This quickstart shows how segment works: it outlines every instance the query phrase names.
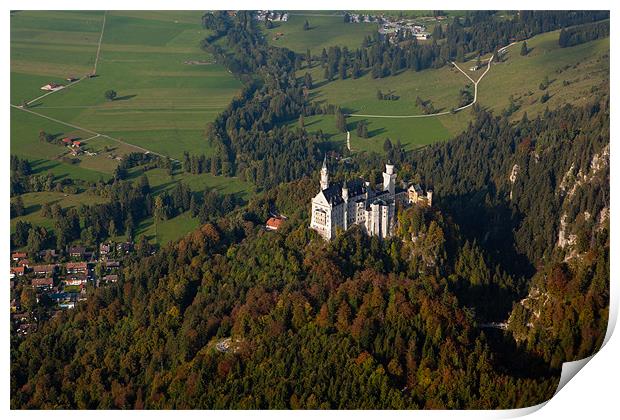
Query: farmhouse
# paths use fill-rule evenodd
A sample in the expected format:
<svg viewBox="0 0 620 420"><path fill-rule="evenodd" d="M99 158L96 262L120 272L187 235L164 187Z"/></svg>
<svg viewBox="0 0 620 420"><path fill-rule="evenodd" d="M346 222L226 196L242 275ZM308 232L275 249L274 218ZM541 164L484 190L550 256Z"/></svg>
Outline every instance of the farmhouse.
<svg viewBox="0 0 620 420"><path fill-rule="evenodd" d="M41 87L41 90L48 91L55 91L63 88L64 86L64 85L53 83L49 83Z"/></svg>

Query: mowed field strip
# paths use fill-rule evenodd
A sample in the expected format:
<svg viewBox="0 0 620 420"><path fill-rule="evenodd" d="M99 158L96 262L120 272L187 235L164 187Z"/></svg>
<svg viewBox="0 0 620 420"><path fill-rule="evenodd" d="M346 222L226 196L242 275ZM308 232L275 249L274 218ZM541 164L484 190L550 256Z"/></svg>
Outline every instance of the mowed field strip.
<svg viewBox="0 0 620 420"><path fill-rule="evenodd" d="M132 151L148 151L175 159L181 158L184 151L210 154L210 148L204 137L204 126L226 107L242 84L200 48L199 43L207 33L200 27L201 12L134 12L130 11L108 12L47 12L14 12L11 16L11 104L18 105L29 100L29 111L41 121L28 119L29 127L16 127L11 138L11 152L35 161L51 159L49 154L43 155L37 152L39 130L61 136L91 137L87 146L94 151L113 145L117 154ZM116 163L100 156L83 158L74 168L95 169L102 173L111 174ZM63 89L41 95L40 87L51 82L67 85ZM50 169L58 175L64 175L67 169L65 164L52 164ZM119 96L113 102L104 99L104 91L114 89ZM64 80L69 77L79 77L79 81L70 84ZM57 155L61 155L66 148L50 144L58 149ZM89 73L97 73L95 78L83 78ZM12 125L22 123L12 117ZM72 175L81 175L79 170L72 170ZM53 131L48 122L54 122Z"/></svg>

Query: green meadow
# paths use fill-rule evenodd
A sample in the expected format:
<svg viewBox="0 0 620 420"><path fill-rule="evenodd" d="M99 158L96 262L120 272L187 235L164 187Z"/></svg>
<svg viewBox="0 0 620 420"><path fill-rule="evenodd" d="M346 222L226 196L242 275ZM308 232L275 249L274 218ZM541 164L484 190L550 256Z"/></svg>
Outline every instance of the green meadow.
<svg viewBox="0 0 620 420"><path fill-rule="evenodd" d="M116 11L107 13L95 78L87 79L31 103L29 109L39 114L113 138L99 137L87 142L87 150L96 152L106 147L115 149L112 155L102 154L92 158L82 157L77 167L95 172L94 179L104 175L110 176L117 162L113 157L139 149L119 143L115 139L177 159L186 151L193 153L209 153L211 149L203 137L205 125L226 107L241 85L226 69L212 62L212 58L198 47L205 33L200 24L201 11L166 12L144 11ZM50 82L68 84L64 79L70 76L81 77L93 71L104 16L103 12L33 12L15 12L11 16L11 103L17 105L45 94L39 87ZM37 135L40 129L62 135L74 135L83 139L89 139L92 135L29 113L13 109L11 152L33 160L53 160L67 151L64 147L51 145L41 148ZM94 178L78 170L69 171L65 166L54 164L56 175L67 169L67 175L88 179ZM119 94L114 101L105 100L104 93L111 88Z"/></svg>
<svg viewBox="0 0 620 420"><path fill-rule="evenodd" d="M331 46L347 47L353 49L361 46L363 38L377 31L377 24L371 23L349 24L344 22L343 14L338 15L334 12L318 11L292 11L287 22L274 22L275 27L271 29L264 29L265 35L269 43L275 46L287 48L296 52L305 54L308 48L311 50L312 55L319 55L323 48L327 49ZM303 26L307 19L310 29L304 31Z"/></svg>
<svg viewBox="0 0 620 420"><path fill-rule="evenodd" d="M597 89L607 89L609 81L609 39L603 39L568 48L560 48L558 44L559 31L534 36L527 43L530 51L527 56L520 56L520 43L509 48L501 63L494 64L478 86L478 103L500 115L508 106L510 95L519 105L519 109L512 115L512 119L520 119L524 111L533 116L566 103L579 104L588 100ZM334 80L330 82L324 79L324 69L316 63L311 69L303 68L296 74L301 77L308 71L312 76L315 87L310 91L311 98L317 102L337 105L347 114L394 115L422 115L423 111L417 107L415 101L418 96L424 100L431 100L436 112L447 111L459 105L459 90L472 82L452 66L415 72L407 69L397 75L375 80L368 73L357 79ZM470 109L437 117L405 118L347 117L347 127L351 132L351 146L354 152L362 150L382 152L385 139L400 140L406 149L412 149L438 141L444 141L460 133L473 117ZM321 130L329 136L329 141L337 145L345 146L346 134L336 132L334 115L306 117L305 124L310 132ZM368 123L369 139L358 138L355 133L357 122L363 119ZM476 81L485 70L470 71L476 60L458 64ZM544 104L540 99L544 92L538 88L546 76L550 82L547 91L551 98ZM377 99L377 90L396 95L399 99L391 101Z"/></svg>
<svg viewBox="0 0 620 420"><path fill-rule="evenodd" d="M48 203L51 205L58 204L64 209L79 207L82 203L96 204L105 202L105 199L97 195L88 193L70 194L59 192L38 192L34 193L27 193L21 195L23 201L26 214L22 216L11 219L11 231L13 231L17 221L24 221L32 223L34 225L42 226L48 229L53 229L53 223L52 219L43 217L41 210L43 204Z"/></svg>
<svg viewBox="0 0 620 420"><path fill-rule="evenodd" d="M490 71L479 85L479 103L499 113L508 106L510 94L520 105L520 109L512 115L512 119L520 119L524 111L531 117L542 113L547 108L552 109L567 103L579 106L592 99L592 93L598 89L608 89L610 73L609 68L609 37L566 48L560 48L558 44L559 31L539 35L526 42L530 51L527 56L520 56L521 43L508 48L505 61L493 66ZM550 83L547 90L551 98L545 103L541 102L540 98L544 92L539 87L546 76Z"/></svg>
<svg viewBox="0 0 620 420"><path fill-rule="evenodd" d="M254 186L237 178L233 178L203 174L193 175L182 172L178 172L170 176L164 169L152 169L145 172L140 168L132 168L129 174L129 179L136 179L145 173L153 192L157 194L171 190L177 183L182 182L188 185L196 195L200 194L207 188L212 188L223 194L235 194L245 199L249 199L254 192ZM77 207L82 204L96 204L103 203L108 200L92 193L67 194L60 192L38 192L22 194L22 198L26 212L24 216L11 219L11 232L18 220L24 221L53 230L53 221L40 213L43 203L58 204L65 209ZM148 218L141 221L137 227L137 235L145 234L149 240L162 244L178 239L198 227L199 221L187 212L174 218L159 222L155 224L153 218ZM122 240L119 235L115 240Z"/></svg>
<svg viewBox="0 0 620 420"><path fill-rule="evenodd" d="M222 111L241 88L241 83L198 46L207 33L201 28L201 11L117 11L107 12L99 11L74 12L66 11L25 11L11 13L11 104L18 106L31 100L27 110L11 107L11 153L30 160L35 173L51 172L58 178L68 177L90 181L110 179L121 155L145 149L180 160L184 151L209 154L212 150L203 135L206 124ZM179 182L185 182L198 195L206 188L214 188L223 193L235 193L247 199L254 191L253 185L236 179L207 174L193 175L177 171L172 177L159 168L145 172L155 194L171 189ZM46 202L59 202L64 208L102 202L100 197L88 193L72 194L42 192L22 195L28 214L10 221L12 229L18 219L51 228L52 221L40 215L41 205ZM137 230L154 241L163 243L181 236L195 228L199 222L187 213L155 225L152 219L143 220ZM70 155L67 147L39 141L40 130L60 138L69 136L87 141L85 149L95 155L79 155L79 162L72 164L62 159ZM67 77L82 78L78 83L33 101L46 93L39 88L50 82L67 85ZM104 91L115 90L118 96L113 102L105 99ZM83 78L94 69L100 37L101 41L95 77ZM140 167L130 170L129 179L142 175Z"/></svg>

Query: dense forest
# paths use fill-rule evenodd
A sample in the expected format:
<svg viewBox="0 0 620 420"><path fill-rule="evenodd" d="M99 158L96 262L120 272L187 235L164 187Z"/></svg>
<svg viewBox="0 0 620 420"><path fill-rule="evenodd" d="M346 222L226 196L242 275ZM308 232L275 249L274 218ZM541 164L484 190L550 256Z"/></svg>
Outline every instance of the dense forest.
<svg viewBox="0 0 620 420"><path fill-rule="evenodd" d="M396 165L399 179L425 184L434 191L433 207L398 207L396 234L384 242L353 227L326 244L308 227L310 198L317 192L322 137L280 123L318 112L340 113L337 108L311 104L304 95L312 80L294 77L299 61L293 52L268 46L248 13L206 13L203 23L212 33L202 44L246 83L242 92L205 131L217 151L216 156L185 155L181 169L190 173L238 174L258 184L263 190L245 204L209 190L198 194L182 184L154 198L146 179L124 179L134 165L160 164L129 156L111 183L90 187L110 201L67 212L58 206L48 208L59 232L45 240L63 243L79 236L95 242L147 216L163 219L188 210L201 219L201 228L155 252L128 255L117 283L93 290L74 310L62 311L25 337L11 334L11 408L469 408L488 409L532 406L551 398L557 386L562 362L590 355L600 347L606 329L609 305L609 95L595 97L584 107L567 105L515 123L474 106L471 125L453 140L406 152L398 142L385 141L384 154L364 153L329 162L334 182L361 176L380 186L382 166L388 158ZM468 51L493 49L508 37L604 19L598 12L532 12L501 24L475 12L462 25L469 27ZM83 188L87 186L31 177L30 162L11 158L12 189ZM12 242L34 247L45 229L19 224ZM275 209L288 217L278 232L266 231L262 224ZM497 28L498 36L483 45L477 28ZM24 211L16 201L11 211Z"/></svg>
<svg viewBox="0 0 620 420"><path fill-rule="evenodd" d="M610 31L610 24L609 20L583 25L561 30L559 38L559 44L562 48L581 44L587 42L601 38L609 37Z"/></svg>
<svg viewBox="0 0 620 420"><path fill-rule="evenodd" d="M242 92L214 122L209 124L206 135L219 151L213 159L221 163L221 173L228 175L237 174L261 187L266 188L310 174L320 156L318 145L322 139L303 130L291 129L279 125L309 111L303 84L295 78L295 54L287 50L268 46L263 36L257 28L250 12L240 11L233 19L224 12L207 13L203 20L204 26L215 33L203 41L203 48L210 52L233 72L247 82Z"/></svg>

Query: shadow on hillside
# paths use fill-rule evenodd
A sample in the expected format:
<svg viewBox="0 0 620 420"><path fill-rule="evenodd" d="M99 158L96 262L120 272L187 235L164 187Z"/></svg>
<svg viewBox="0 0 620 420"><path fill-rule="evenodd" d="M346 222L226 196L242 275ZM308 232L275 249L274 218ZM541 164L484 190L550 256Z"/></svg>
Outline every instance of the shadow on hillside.
<svg viewBox="0 0 620 420"><path fill-rule="evenodd" d="M39 204L35 204L25 207L24 211L24 215L28 215L38 211L43 207Z"/></svg>
<svg viewBox="0 0 620 420"><path fill-rule="evenodd" d="M309 122L305 122L304 120L304 128L310 127L310 126L318 124L321 120L317 119L316 120Z"/></svg>
<svg viewBox="0 0 620 420"><path fill-rule="evenodd" d="M560 372L551 368L547 362L539 356L532 353L517 344L511 334L508 332L500 330L484 329L490 349L494 354L494 366L501 372L517 378L532 379L549 378L555 376L559 376Z"/></svg>
<svg viewBox="0 0 620 420"><path fill-rule="evenodd" d="M385 133L387 130L385 128L381 127L376 129L370 130L368 132L368 137L372 137Z"/></svg>
<svg viewBox="0 0 620 420"><path fill-rule="evenodd" d="M489 268L498 265L515 280L515 283L523 282L532 277L535 272L535 267L523 253L517 249L515 232L521 225L524 218L523 214L513 209L507 201L507 197L502 198L502 192L496 192L494 183L490 183L484 188L470 191L462 194L442 195L441 190L434 186L438 197L437 206L444 213L452 218L459 227L462 238L473 244L474 240L487 254ZM527 284L517 284L515 288L519 295L527 295ZM504 314L495 313L496 319L506 319L511 308L506 307ZM485 313L484 304L480 303L481 307L476 313ZM498 196L494 199L495 203L490 203L489 197Z"/></svg>
<svg viewBox="0 0 620 420"><path fill-rule="evenodd" d="M31 161L32 170L33 174L39 174L43 172L45 172L54 168L58 166L60 164L57 162L55 162L47 160L40 159L38 160Z"/></svg>
<svg viewBox="0 0 620 420"><path fill-rule="evenodd" d="M153 194L157 194L158 192L166 190L169 187L177 183L177 181L173 180L170 181L151 188L152 195Z"/></svg>
<svg viewBox="0 0 620 420"><path fill-rule="evenodd" d="M134 94L132 95L128 95L117 97L114 100L114 102L119 101L123 101L131 99L137 96L138 95Z"/></svg>

